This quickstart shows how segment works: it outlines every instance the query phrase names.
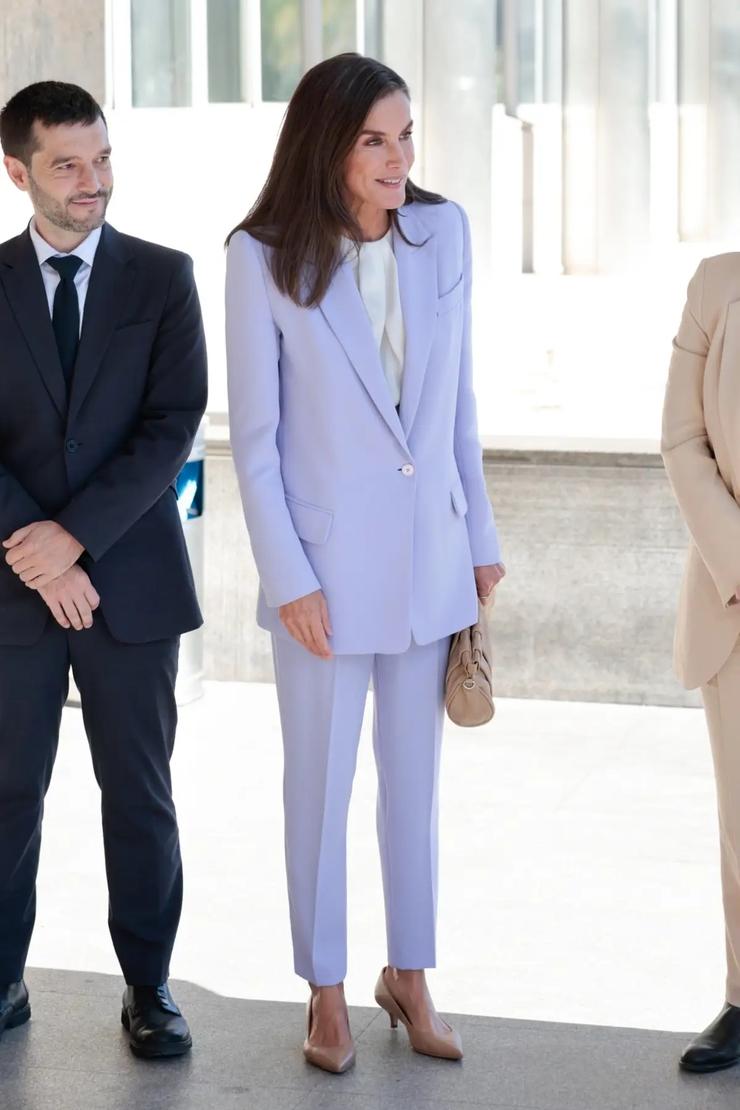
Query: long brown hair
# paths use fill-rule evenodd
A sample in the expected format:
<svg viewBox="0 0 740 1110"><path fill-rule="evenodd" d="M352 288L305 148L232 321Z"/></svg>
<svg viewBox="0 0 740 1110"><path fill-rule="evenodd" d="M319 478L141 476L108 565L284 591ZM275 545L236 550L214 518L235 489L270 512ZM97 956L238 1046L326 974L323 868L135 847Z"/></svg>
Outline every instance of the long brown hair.
<svg viewBox="0 0 740 1110"><path fill-rule="evenodd" d="M344 165L357 140L375 102L399 90L409 96L408 86L399 75L378 60L347 52L321 62L306 73L293 94L284 119L268 178L259 196L246 218L230 234L227 241L240 229L272 248L271 269L277 288L301 306L314 306L322 300L341 262L341 235L346 235L358 244L364 236L350 209L344 188ZM444 199L407 181L405 203L440 204ZM396 210L390 210L390 221L405 240Z"/></svg>

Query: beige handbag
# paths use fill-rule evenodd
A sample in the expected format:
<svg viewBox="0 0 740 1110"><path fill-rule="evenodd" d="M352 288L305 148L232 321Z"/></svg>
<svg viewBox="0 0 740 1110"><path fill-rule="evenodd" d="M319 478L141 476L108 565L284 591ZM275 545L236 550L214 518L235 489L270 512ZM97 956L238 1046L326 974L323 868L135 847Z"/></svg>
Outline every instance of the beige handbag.
<svg viewBox="0 0 740 1110"><path fill-rule="evenodd" d="M495 712L492 690L491 677L492 654L489 627L489 614L480 602L478 622L454 635L451 646L446 679L446 709L451 722L463 727L476 727L490 722Z"/></svg>

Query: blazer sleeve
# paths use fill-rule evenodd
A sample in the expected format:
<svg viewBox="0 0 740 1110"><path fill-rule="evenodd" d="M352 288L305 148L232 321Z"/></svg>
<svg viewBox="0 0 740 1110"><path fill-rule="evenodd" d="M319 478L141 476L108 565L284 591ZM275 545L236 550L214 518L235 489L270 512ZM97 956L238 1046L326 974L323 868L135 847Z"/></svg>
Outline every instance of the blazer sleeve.
<svg viewBox="0 0 740 1110"><path fill-rule="evenodd" d="M321 588L293 525L285 497L277 435L280 418L279 335L269 303L260 248L246 232L239 232L231 239L227 254L226 293L226 339L230 435L245 517L253 553L268 606L276 608L307 595Z"/></svg>
<svg viewBox="0 0 740 1110"><path fill-rule="evenodd" d="M735 594L740 584L740 508L722 479L708 438L703 409L703 390L706 359L710 344L703 322L703 301L706 259L700 265L688 288L688 298L673 346L664 406L661 450L666 470L677 501L694 543L714 582L724 607L735 604Z"/></svg>
<svg viewBox="0 0 740 1110"><path fill-rule="evenodd" d="M501 560L500 546L494 517L487 491L483 469L482 451L478 430L476 401L473 388L471 299L472 295L472 257L470 227L466 213L459 205L455 205L459 212L463 227L464 322L455 426L454 448L457 465L468 505L467 521L474 566L493 565Z"/></svg>
<svg viewBox="0 0 740 1110"><path fill-rule="evenodd" d="M128 441L57 514L56 520L81 543L92 558L97 560L151 508L177 476L188 456L206 406L207 396L207 368L205 342L200 308L191 259L182 255L180 263L174 267L166 302L153 347L145 394L139 420Z"/></svg>
<svg viewBox="0 0 740 1110"><path fill-rule="evenodd" d="M47 519L47 516L12 474L0 463L0 542L6 540L17 530L27 525Z"/></svg>

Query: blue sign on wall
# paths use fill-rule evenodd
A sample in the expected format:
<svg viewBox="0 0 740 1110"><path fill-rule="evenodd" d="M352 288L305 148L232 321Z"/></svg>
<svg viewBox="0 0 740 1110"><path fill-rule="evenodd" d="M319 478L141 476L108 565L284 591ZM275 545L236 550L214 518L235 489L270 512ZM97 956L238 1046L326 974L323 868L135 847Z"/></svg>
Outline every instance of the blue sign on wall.
<svg viewBox="0 0 740 1110"><path fill-rule="evenodd" d="M199 517L203 514L204 486L204 460L188 461L183 467L176 481L177 497L181 520L185 521Z"/></svg>

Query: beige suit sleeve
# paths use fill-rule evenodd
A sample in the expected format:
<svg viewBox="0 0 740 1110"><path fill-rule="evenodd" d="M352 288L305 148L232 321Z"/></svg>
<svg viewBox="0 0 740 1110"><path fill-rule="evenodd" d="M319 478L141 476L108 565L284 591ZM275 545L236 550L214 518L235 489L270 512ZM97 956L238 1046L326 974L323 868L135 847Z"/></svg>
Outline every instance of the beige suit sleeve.
<svg viewBox="0 0 740 1110"><path fill-rule="evenodd" d="M704 416L703 397L705 367L710 340L703 326L703 303L706 261L702 261L689 286L687 302L673 349L665 398L661 449L666 470L679 506L695 545L715 584L724 607L735 603L735 594L740 585L740 508L720 475L708 437Z"/></svg>

